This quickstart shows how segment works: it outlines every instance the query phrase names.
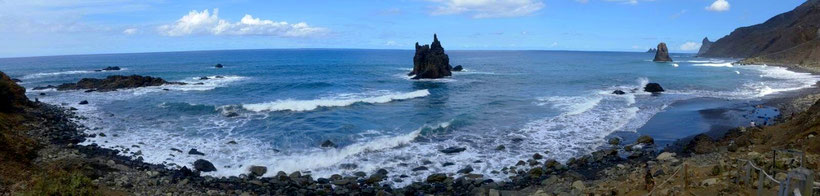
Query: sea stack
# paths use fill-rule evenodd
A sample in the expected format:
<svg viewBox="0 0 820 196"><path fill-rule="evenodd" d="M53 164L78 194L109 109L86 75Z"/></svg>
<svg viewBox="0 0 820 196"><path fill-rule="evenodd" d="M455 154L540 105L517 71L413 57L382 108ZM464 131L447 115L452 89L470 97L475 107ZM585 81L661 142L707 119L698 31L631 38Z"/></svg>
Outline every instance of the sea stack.
<svg viewBox="0 0 820 196"><path fill-rule="evenodd" d="M705 37L702 42L701 48L699 50L697 54L697 56L700 56L706 53L714 42L712 42L707 38L709 37Z"/></svg>
<svg viewBox="0 0 820 196"><path fill-rule="evenodd" d="M662 43L659 43L657 47L657 51L655 57L653 61L656 62L670 62L674 61L669 57L668 49L665 43L661 42Z"/></svg>
<svg viewBox="0 0 820 196"><path fill-rule="evenodd" d="M451 72L452 68L449 63L449 57L445 52L438 39L436 34L434 34L434 39L431 45L425 45L421 46L417 43L415 44L416 52L413 60L414 64L414 68L407 76L415 76L411 79L436 79L453 75Z"/></svg>

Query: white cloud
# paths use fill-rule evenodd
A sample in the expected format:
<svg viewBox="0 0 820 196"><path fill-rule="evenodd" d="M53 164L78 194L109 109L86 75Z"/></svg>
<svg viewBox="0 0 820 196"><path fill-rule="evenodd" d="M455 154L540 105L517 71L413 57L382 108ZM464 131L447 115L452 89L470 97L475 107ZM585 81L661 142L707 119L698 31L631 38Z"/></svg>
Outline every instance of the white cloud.
<svg viewBox="0 0 820 196"><path fill-rule="evenodd" d="M160 26L158 29L162 35L171 36L181 36L195 34L226 35L258 35L288 37L307 37L324 34L326 29L318 27L312 27L305 23L298 23L292 24L283 21L281 22L259 19L247 14L238 22L233 23L218 17L218 9L214 9L212 15L207 9L200 12L195 10L191 11L173 24L165 25Z"/></svg>
<svg viewBox="0 0 820 196"><path fill-rule="evenodd" d="M475 18L488 18L511 17L515 17L529 15L541 9L546 5L540 0L429 0L440 4L431 14L436 15L463 14L468 14Z"/></svg>
<svg viewBox="0 0 820 196"><path fill-rule="evenodd" d="M709 6L705 8L706 10L720 12L724 11L728 11L730 8L730 4L725 0L717 0L714 2Z"/></svg>
<svg viewBox="0 0 820 196"><path fill-rule="evenodd" d="M122 33L128 35L132 35L138 33L138 29L134 28L127 28L129 29L125 29Z"/></svg>
<svg viewBox="0 0 820 196"><path fill-rule="evenodd" d="M607 0L605 1L615 2L619 2L621 3L634 5L637 4L642 1L655 1L653 0Z"/></svg>
<svg viewBox="0 0 820 196"><path fill-rule="evenodd" d="M701 46L701 43L691 42L686 42L680 46L680 50L686 51L690 51L699 50Z"/></svg>

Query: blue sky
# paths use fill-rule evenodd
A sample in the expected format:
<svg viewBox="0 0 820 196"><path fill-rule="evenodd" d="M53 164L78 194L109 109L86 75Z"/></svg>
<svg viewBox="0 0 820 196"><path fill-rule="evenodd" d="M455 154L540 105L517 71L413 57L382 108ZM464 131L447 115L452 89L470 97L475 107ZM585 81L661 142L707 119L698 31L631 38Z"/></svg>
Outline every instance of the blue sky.
<svg viewBox="0 0 820 196"><path fill-rule="evenodd" d="M541 0L423 0L323 1L315 0L285 1L238 0L220 1L116 0L0 0L0 57L78 54L203 50L281 48L343 48L412 49L415 42L428 43L436 32L447 50L574 50L597 51L644 51L662 41L668 43L672 52L695 52L704 36L714 40L729 34L734 28L761 23L775 15L792 9L805 1L801 0Z"/></svg>

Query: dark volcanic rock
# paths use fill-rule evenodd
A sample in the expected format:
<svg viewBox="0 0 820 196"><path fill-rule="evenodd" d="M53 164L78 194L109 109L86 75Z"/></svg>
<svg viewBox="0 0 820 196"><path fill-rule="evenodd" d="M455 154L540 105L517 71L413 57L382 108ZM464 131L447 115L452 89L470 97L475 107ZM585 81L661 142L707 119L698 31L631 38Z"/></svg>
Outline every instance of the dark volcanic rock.
<svg viewBox="0 0 820 196"><path fill-rule="evenodd" d="M206 172L217 171L216 167L210 162L206 160L202 159L199 159L194 162L194 167L197 171Z"/></svg>
<svg viewBox="0 0 820 196"><path fill-rule="evenodd" d="M662 43L659 43L657 47L657 51L655 57L653 61L656 62L671 62L673 61L669 55L669 52L667 47L665 43L661 42Z"/></svg>
<svg viewBox="0 0 820 196"><path fill-rule="evenodd" d="M267 168L263 166L251 166L249 169L249 173L250 171L251 175L259 177L259 176L263 176L267 171Z"/></svg>
<svg viewBox="0 0 820 196"><path fill-rule="evenodd" d="M46 86L34 87L33 90L43 90L47 89L56 88L58 87L52 85L48 85Z"/></svg>
<svg viewBox="0 0 820 196"><path fill-rule="evenodd" d="M109 66L107 67L102 69L102 70L109 71L114 71L121 70L121 68L117 66Z"/></svg>
<svg viewBox="0 0 820 196"><path fill-rule="evenodd" d="M644 91L646 92L655 93L659 93L664 91L664 89L659 85L661 84L655 83L649 83L644 87Z"/></svg>
<svg viewBox="0 0 820 196"><path fill-rule="evenodd" d="M11 80L16 83L21 83L22 81L18 79L12 78Z"/></svg>
<svg viewBox="0 0 820 196"><path fill-rule="evenodd" d="M440 152L447 154L450 154L462 152L466 150L466 148L460 147L448 147L448 148L440 150Z"/></svg>
<svg viewBox="0 0 820 196"><path fill-rule="evenodd" d="M407 75L410 76L416 75L412 79L420 79L424 78L429 79L434 79L453 75L451 72L452 68L449 63L449 58L438 40L436 35L434 33L434 39L431 45L426 45L420 46L417 42L415 46L416 52L413 60L414 64L414 69Z"/></svg>
<svg viewBox="0 0 820 196"><path fill-rule="evenodd" d="M197 151L197 149L190 149L188 153L188 154L193 155L197 155L204 156L205 154L201 152Z"/></svg>
<svg viewBox="0 0 820 196"><path fill-rule="evenodd" d="M113 75L115 76L109 76L105 79L87 78L82 79L76 83L65 83L57 86L57 90L69 90L90 89L94 89L101 92L112 91L120 89L134 88L152 86L158 86L166 84L174 84L183 85L186 83L174 82L168 82L160 78L156 78L148 76L133 75L129 76Z"/></svg>
<svg viewBox="0 0 820 196"><path fill-rule="evenodd" d="M336 144L329 140L327 140L323 142L320 146L324 148L336 148L337 146Z"/></svg>
<svg viewBox="0 0 820 196"><path fill-rule="evenodd" d="M686 149L687 152L691 152L697 154L703 154L710 153L714 151L716 147L714 140L712 138L705 134L700 134L696 136L687 144Z"/></svg>
<svg viewBox="0 0 820 196"><path fill-rule="evenodd" d="M462 65L458 65L454 67L453 67L452 71L454 71L458 72L463 71L463 69Z"/></svg>
<svg viewBox="0 0 820 196"><path fill-rule="evenodd" d="M618 95L622 95L626 94L624 91L620 90L617 90L613 91L613 94Z"/></svg>
<svg viewBox="0 0 820 196"><path fill-rule="evenodd" d="M84 100L78 103L81 105L89 104L90 103L86 100Z"/></svg>
<svg viewBox="0 0 820 196"><path fill-rule="evenodd" d="M636 141L636 143L643 144L651 145L654 144L654 139L652 137L644 135L645 136L640 136Z"/></svg>
<svg viewBox="0 0 820 196"><path fill-rule="evenodd" d="M655 48L651 48L646 52L649 53L657 53L657 49Z"/></svg>
<svg viewBox="0 0 820 196"><path fill-rule="evenodd" d="M17 84L8 76L4 73L0 71L0 100L0 112L9 112L22 110L25 106L29 106L31 104L25 94L26 89L22 87Z"/></svg>
<svg viewBox="0 0 820 196"><path fill-rule="evenodd" d="M221 64L217 64L216 63L215 68L222 68L225 67Z"/></svg>
<svg viewBox="0 0 820 196"><path fill-rule="evenodd" d="M709 37L705 37L702 42L702 44L699 50L697 55L700 56L701 56L707 52L711 47L714 42L712 42L707 38Z"/></svg>

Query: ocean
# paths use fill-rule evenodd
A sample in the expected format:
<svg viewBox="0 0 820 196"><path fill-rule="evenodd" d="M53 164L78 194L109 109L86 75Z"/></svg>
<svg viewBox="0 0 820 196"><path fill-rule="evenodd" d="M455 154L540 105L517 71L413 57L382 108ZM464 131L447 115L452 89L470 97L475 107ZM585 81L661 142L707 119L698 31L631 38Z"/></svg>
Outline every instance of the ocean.
<svg viewBox="0 0 820 196"><path fill-rule="evenodd" d="M82 143L122 150L121 154L174 168L191 165L197 159L207 159L219 169L203 175L232 176L246 173L251 165L267 166L269 177L279 171L309 173L315 178L336 174L351 175L359 170L370 173L382 168L389 170L389 183L399 186L422 180L431 173L453 173L469 165L477 173L500 180L507 179L507 174L493 172L539 153L549 159L563 161L607 147L609 137L623 137L627 143L643 133L652 136L662 145L683 137L709 131L709 123L697 111L762 100L780 93L811 87L820 80L817 76L766 65L732 65L733 59L699 59L690 54L673 54L674 63L655 63L651 53L548 51L448 51L452 65L463 65L465 69L448 78L433 80L411 80L406 74L412 69L414 50L289 49L284 50L243 50L56 56L0 59L0 70L21 81L30 99L76 108L83 118L76 121L88 127L85 133L98 135ZM33 90L36 86L55 85L90 77L133 74L145 75L201 85L171 85L104 92ZM640 91L649 82L660 83L667 91L659 96ZM464 147L465 151L450 155L439 151L449 147ZM338 148L321 148L320 143L331 140ZM94 71L108 66L123 67L120 71ZM206 155L188 155L189 149L196 149ZM613 90L624 90L627 95L613 95ZM744 120L728 124L748 125ZM221 70L213 67L218 63L225 65ZM411 171L423 165L427 170ZM89 104L79 105L85 99Z"/></svg>

